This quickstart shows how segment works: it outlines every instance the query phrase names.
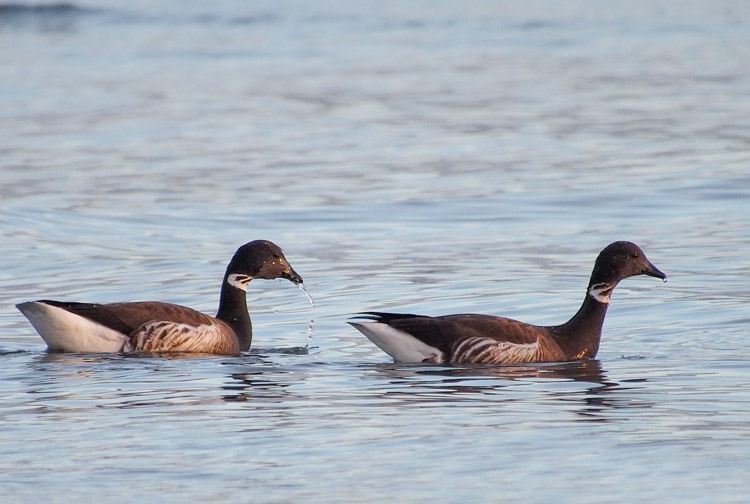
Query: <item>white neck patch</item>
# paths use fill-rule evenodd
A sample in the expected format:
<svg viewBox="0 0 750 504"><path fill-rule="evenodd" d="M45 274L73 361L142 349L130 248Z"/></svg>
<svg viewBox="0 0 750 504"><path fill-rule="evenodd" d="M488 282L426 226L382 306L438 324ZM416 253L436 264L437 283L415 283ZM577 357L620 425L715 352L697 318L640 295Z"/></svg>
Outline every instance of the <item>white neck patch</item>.
<svg viewBox="0 0 750 504"><path fill-rule="evenodd" d="M604 304L609 304L610 300L610 296L613 288L610 284L602 283L590 286L588 293L597 301Z"/></svg>
<svg viewBox="0 0 750 504"><path fill-rule="evenodd" d="M248 275L240 274L230 274L227 278L227 283L232 286L245 292L247 291L247 286L249 282L254 278Z"/></svg>

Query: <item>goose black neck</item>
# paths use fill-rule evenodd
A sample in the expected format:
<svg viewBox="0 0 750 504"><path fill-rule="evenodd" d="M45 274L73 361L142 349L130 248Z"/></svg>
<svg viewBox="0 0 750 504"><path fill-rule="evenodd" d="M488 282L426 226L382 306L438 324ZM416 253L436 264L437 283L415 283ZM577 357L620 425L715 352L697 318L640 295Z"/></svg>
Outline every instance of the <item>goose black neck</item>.
<svg viewBox="0 0 750 504"><path fill-rule="evenodd" d="M252 339L252 327L250 318L247 307L246 292L239 288L232 286L228 281L228 274L226 274L222 284L219 307L216 317L231 326L237 335L239 342L241 351L247 351L250 347Z"/></svg>
<svg viewBox="0 0 750 504"><path fill-rule="evenodd" d="M554 333L558 343L569 358L575 359L595 357L598 351L602 329L608 305L595 299L587 290L586 296L579 310L569 321L555 329Z"/></svg>

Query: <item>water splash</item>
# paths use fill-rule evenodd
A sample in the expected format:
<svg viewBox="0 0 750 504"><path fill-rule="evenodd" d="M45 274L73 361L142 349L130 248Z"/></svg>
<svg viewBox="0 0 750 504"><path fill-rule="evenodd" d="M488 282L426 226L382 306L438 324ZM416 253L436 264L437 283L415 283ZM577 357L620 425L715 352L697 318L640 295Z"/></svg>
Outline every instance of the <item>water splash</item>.
<svg viewBox="0 0 750 504"><path fill-rule="evenodd" d="M314 335L314 319L311 318L310 321L307 334L307 341L305 347L307 349L309 349ZM314 310L315 306L314 300L308 292L303 284L298 284L298 286L304 293L307 297L311 305L311 309Z"/></svg>

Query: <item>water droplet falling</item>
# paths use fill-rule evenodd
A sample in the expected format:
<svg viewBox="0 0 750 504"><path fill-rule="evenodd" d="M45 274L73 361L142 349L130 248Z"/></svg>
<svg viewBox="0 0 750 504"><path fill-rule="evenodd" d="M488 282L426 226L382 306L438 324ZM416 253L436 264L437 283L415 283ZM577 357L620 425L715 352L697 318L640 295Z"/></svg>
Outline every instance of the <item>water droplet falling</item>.
<svg viewBox="0 0 750 504"><path fill-rule="evenodd" d="M307 334L307 342L305 348L309 348L312 340L314 336L314 319L311 318L310 321ZM303 284L298 284L299 288L304 292L308 299L311 305L311 309L315 310L315 304L313 299L306 289Z"/></svg>
<svg viewBox="0 0 750 504"><path fill-rule="evenodd" d="M315 305L313 299L306 289L304 285L304 284L299 283L298 286L304 293L307 297L313 309L315 308Z"/></svg>

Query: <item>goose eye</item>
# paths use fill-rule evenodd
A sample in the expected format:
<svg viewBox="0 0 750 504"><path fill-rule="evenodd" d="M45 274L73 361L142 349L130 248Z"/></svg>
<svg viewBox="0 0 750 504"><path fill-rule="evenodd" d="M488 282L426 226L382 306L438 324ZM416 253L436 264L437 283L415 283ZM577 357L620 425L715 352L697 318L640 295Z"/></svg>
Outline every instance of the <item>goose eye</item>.
<svg viewBox="0 0 750 504"><path fill-rule="evenodd" d="M629 256L634 259L635 259L639 257L639 254L637 253L633 253Z"/></svg>

